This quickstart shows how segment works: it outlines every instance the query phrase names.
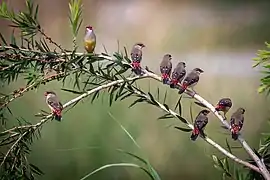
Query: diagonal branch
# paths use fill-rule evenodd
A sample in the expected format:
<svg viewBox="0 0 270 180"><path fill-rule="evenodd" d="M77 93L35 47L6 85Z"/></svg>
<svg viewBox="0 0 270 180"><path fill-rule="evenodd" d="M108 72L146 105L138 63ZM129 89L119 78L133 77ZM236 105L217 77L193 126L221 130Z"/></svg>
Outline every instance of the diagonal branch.
<svg viewBox="0 0 270 180"><path fill-rule="evenodd" d="M83 94L69 101L63 105L64 109L76 103L92 94L96 92L107 88L118 84L121 84L127 81L132 81L136 80L150 77L149 74L145 74L141 76L137 76L130 78L125 79L127 80L117 80L97 87L91 90L90 90ZM202 138L208 143L224 154L226 156L236 162L256 171L260 173L260 172L259 168L249 163L238 158L232 154L230 153L225 149L211 139L207 137L203 138L204 137L200 137ZM0 134L13 133L14 133L15 130L28 128L26 129L32 128L33 131L39 128L51 118L53 117L52 113L41 120L39 123L32 125L21 126L10 129L1 133ZM158 106L163 110L169 113L175 117L180 116L175 112L171 110L167 110L165 106L157 101ZM134 93L140 96L142 96L149 100L151 100L149 96L146 95L139 91L135 90ZM189 123L188 122L187 126L193 129L194 129L193 125ZM18 140L22 138L22 137L25 133L19 137L19 139L14 143L18 143ZM9 149L8 153L12 152ZM12 148L15 145L13 144Z"/></svg>
<svg viewBox="0 0 270 180"><path fill-rule="evenodd" d="M234 161L258 172L259 173L261 172L259 168L247 162L240 159L229 152L214 141L206 136L206 137L199 136L203 139L208 143L214 147L226 156ZM175 112L170 109L168 109L161 103L157 101L155 101L159 107L159 108L168 113L172 115L176 118L178 118L180 116L179 114ZM134 93L140 96L142 96L150 101L152 101L150 97L145 94L142 93L138 91L134 91ZM194 126L188 122L185 125L192 129L194 129Z"/></svg>
<svg viewBox="0 0 270 180"><path fill-rule="evenodd" d="M0 109L5 107L10 103L19 97L20 97L26 92L30 90L36 86L44 82L48 82L48 81L56 79L57 77L61 77L69 75L64 73L65 72L59 72L61 73L54 74L47 77L45 77L40 80L29 85L24 88L19 88L21 89L15 92L17 93L14 93L13 97L9 99L2 104L0 104Z"/></svg>
<svg viewBox="0 0 270 180"><path fill-rule="evenodd" d="M253 151L247 143L242 137L240 134L238 139L242 146L251 157L256 163L265 179L270 180L270 175L267 169L263 163L259 158ZM199 95L198 94L194 94L194 92L187 89L185 92L188 95L205 105L221 122L224 125L230 130L230 126L226 120L224 120L222 116L217 112L215 110L214 106ZM161 77L156 74L144 69L141 70L144 72L143 78L144 77L149 77L156 80L161 82ZM111 61L117 63L111 56L106 56L101 54L97 56L104 59L104 60ZM75 53L75 55L87 55L84 53ZM70 55L73 53L64 53L60 55ZM24 49L20 49L20 50L29 52L31 50ZM120 63L124 64L129 65L129 63L123 61ZM123 80L118 80L122 82L117 82L120 83L124 82L124 80ZM13 49L12 47L9 49Z"/></svg>
<svg viewBox="0 0 270 180"><path fill-rule="evenodd" d="M259 159L259 157L255 154L251 148L241 135L239 134L238 140L241 144L242 146L250 156L256 163L265 179L270 180L270 174L263 162ZM231 128L228 122L225 120L223 118L215 109L214 106L199 95L189 90L186 90L185 93L198 101L206 106L221 122L222 124L226 126L229 131ZM161 82L162 81L161 77L153 73L144 70L147 75L148 73L148 76L156 80Z"/></svg>

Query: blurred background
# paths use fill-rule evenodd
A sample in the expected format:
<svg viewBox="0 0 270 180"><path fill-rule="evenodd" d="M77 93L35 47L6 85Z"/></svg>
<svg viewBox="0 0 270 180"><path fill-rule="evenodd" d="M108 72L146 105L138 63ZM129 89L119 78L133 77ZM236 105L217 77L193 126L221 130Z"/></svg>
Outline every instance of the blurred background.
<svg viewBox="0 0 270 180"><path fill-rule="evenodd" d="M103 43L110 53L117 51L117 40L121 47L126 46L129 50L135 42L142 42L147 46L144 50L143 65L147 65L154 71L158 73L159 66L162 56L166 53L172 54L174 64L181 60L186 62L188 70L198 67L202 68L205 72L196 88L197 92L214 105L221 97L229 97L233 99L233 106L227 117L239 107L244 107L246 111L243 135L253 148L258 148L260 133L268 130L267 121L269 117L270 104L268 99L263 95L256 94L260 76L258 68L252 68L252 60L256 55L257 50L264 47L264 42L270 40L270 1L216 0L217 1L123 0L84 0L83 15L84 20L80 33L78 42L82 45L79 51L84 51L83 44L84 26L93 25L97 38L96 52L103 52ZM140 104L131 109L127 106L132 102L132 98L123 102L117 102L110 108L108 104L106 93L103 97L91 104L91 97L80 103L74 108L64 113L63 121L59 123L55 121L48 123L42 128L42 137L32 145L33 152L30 156L31 161L42 169L45 173L40 180L71 180L78 179L104 164L122 162L137 162L129 157L119 153L114 150L120 148L140 155L141 151L137 149L107 112L112 113L135 138L141 146L144 155L148 157L151 163L164 180L184 179L194 180L203 178L207 180L221 179L221 174L213 166L211 158L212 153L220 155L216 150L201 139L195 142L189 140L190 134L178 131L167 126L181 124L176 120L166 120L157 121L158 117L164 114L161 110L146 104ZM39 17L41 25L47 34L66 48L72 48L72 38L69 26L68 11L68 0L36 0L40 7ZM43 92L50 89L59 93L62 103L68 102L75 95L61 91L61 83L54 82L35 91L30 92L20 99L10 104L17 117L21 116L34 123L40 120L33 116L42 109L49 111L44 102ZM102 171L88 179L123 179L127 180L148 179L139 169L113 168ZM206 132L213 139L225 147L225 139L231 136L220 127L220 122L211 114L210 119ZM150 87L153 94L159 86L165 92L164 85L144 79L141 84L146 90ZM179 97L176 91L168 90L167 103L170 107L174 107ZM24 8L24 0L7 0L8 5L16 10ZM183 103L183 116L190 120L189 108L192 100L184 98ZM8 35L13 31L8 26L10 22L0 20L1 33ZM244 150L235 148L234 153L243 159L248 157ZM8 92L23 85L23 81L8 87L3 91ZM193 112L194 116L201 110L198 106L193 105ZM229 141L232 146L239 146L238 142ZM93 147L102 147L97 150Z"/></svg>

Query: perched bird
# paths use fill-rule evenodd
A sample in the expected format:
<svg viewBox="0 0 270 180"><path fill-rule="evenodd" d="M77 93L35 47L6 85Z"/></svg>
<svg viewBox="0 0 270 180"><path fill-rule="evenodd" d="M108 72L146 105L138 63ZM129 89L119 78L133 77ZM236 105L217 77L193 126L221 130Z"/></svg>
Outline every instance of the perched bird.
<svg viewBox="0 0 270 180"><path fill-rule="evenodd" d="M172 74L170 87L172 88L176 88L175 87L179 82L180 84L186 74L186 70L185 69L186 65L185 62L179 62L173 71Z"/></svg>
<svg viewBox="0 0 270 180"><path fill-rule="evenodd" d="M136 43L133 47L131 51L131 58L132 62L131 64L133 68L133 70L135 73L136 74L140 74L141 72L141 66L140 64L142 60L142 49L146 46L142 43Z"/></svg>
<svg viewBox="0 0 270 180"><path fill-rule="evenodd" d="M232 102L230 98L224 98L220 99L216 106L215 110L218 111L222 111L224 114L225 119L227 119L226 116L226 114L232 106Z"/></svg>
<svg viewBox="0 0 270 180"><path fill-rule="evenodd" d="M87 52L89 53L93 53L96 46L96 36L92 27L93 26L87 26L86 29L86 31L84 39L84 46Z"/></svg>
<svg viewBox="0 0 270 180"><path fill-rule="evenodd" d="M205 136L204 132L203 132L208 122L208 118L207 116L210 112L210 111L205 109L201 111L200 111L195 120L194 124L194 128L191 135L190 139L193 141L195 141L197 138L199 134L202 134L200 135Z"/></svg>
<svg viewBox="0 0 270 180"><path fill-rule="evenodd" d="M172 66L172 61L171 63L172 56L169 54L165 54L160 64L160 71L162 75L162 80L164 84L167 84L170 78L171 74Z"/></svg>
<svg viewBox="0 0 270 180"><path fill-rule="evenodd" d="M232 114L230 122L231 126L232 139L237 140L238 138L238 134L242 128L243 126L244 121L244 117L245 109L243 108L238 108L237 111Z"/></svg>
<svg viewBox="0 0 270 180"><path fill-rule="evenodd" d="M61 121L62 116L61 113L63 109L63 107L57 96L55 92L51 91L46 91L44 94L46 99L45 100L47 104L51 110L54 115L55 115L55 120L60 121Z"/></svg>
<svg viewBox="0 0 270 180"><path fill-rule="evenodd" d="M196 84L198 83L200 74L204 72L203 70L199 68L196 68L194 69L187 75L183 81L182 85L179 91L179 94L182 94L187 88L188 87L192 88L193 91L195 92L193 88Z"/></svg>

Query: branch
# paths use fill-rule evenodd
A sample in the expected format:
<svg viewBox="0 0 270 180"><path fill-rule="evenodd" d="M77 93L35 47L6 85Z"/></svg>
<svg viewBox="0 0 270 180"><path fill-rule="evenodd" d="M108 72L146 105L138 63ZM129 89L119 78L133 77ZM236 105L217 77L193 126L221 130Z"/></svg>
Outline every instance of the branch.
<svg viewBox="0 0 270 180"><path fill-rule="evenodd" d="M97 87L69 101L63 105L64 109L76 103L90 95L96 92L107 88L118 84L121 84L128 81L132 81L149 77L152 77L148 75L150 74L145 74L141 76L137 76L130 78L125 79L127 80L117 80ZM203 139L208 143L217 149L225 155L234 161L256 171L260 173L260 169L255 166L249 163L238 158L232 154L230 153L218 144L209 138L207 137L200 137ZM34 125L28 125L16 127L10 129L1 133L0 132L1 136L2 134L13 133L13 131L28 128L33 128L33 130L37 129L38 128L45 123L51 118L53 117L53 113L44 118L38 123ZM157 101L158 106L163 110L169 113L175 117L178 118L177 116L181 116L180 115L171 110L167 110L165 106ZM142 96L149 100L151 100L152 99L148 96L144 94L139 91L135 90L134 93L140 96ZM189 124L186 124L189 128L194 129L194 127L192 124L188 123ZM21 135L19 139L22 139ZM14 143L14 144L18 142L18 140ZM10 150L7 152L10 153Z"/></svg>
<svg viewBox="0 0 270 180"><path fill-rule="evenodd" d="M201 138L214 147L226 156L234 161L258 172L259 173L261 173L260 169L257 167L249 163L238 158L229 152L214 141L211 139L207 137L204 137L200 136ZM164 105L157 101L155 101L159 107L160 108L164 111L172 115L176 118L178 118L180 116L179 114L175 112L170 109L167 109ZM142 96L149 100L150 101L152 101L152 99L148 96L138 91L134 91L134 93L140 96ZM187 122L186 126L192 129L194 129L194 126L188 122Z"/></svg>
<svg viewBox="0 0 270 180"><path fill-rule="evenodd" d="M268 180L270 180L270 175L268 171L265 166L259 158L252 150L243 138L242 138L240 134L238 139L242 146L256 163L258 166L263 176ZM215 110L214 106L208 102L203 98L197 94L194 94L194 92L187 89L185 92L188 95L205 105L208 109L214 113L216 117L220 120L223 125L225 125L229 130L230 128L230 126L226 120L224 120L222 116L217 112ZM144 72L143 78L144 77L149 77L156 80L161 82L161 77L157 75L156 74L144 69L141 70ZM106 60L117 63L112 57L105 55L101 54L96 56L104 59L102 60ZM73 53L74 54L79 56L80 55L86 56L89 54L85 53ZM59 56L65 56L72 55L72 53L68 53L64 52L66 53L63 53ZM117 82L116 84L122 83L125 81L123 80L118 80L118 82L116 81L113 82ZM32 50L25 49L21 49L19 50L24 51L31 52ZM129 63L122 61L121 63L126 65L130 65ZM13 49L15 48L9 47L5 47L8 48ZM14 97L10 102L15 99ZM101 88L102 90L102 86L100 86ZM139 77L136 78L140 79Z"/></svg>
<svg viewBox="0 0 270 180"><path fill-rule="evenodd" d="M270 180L270 174L263 162L259 159L259 157L255 154L251 148L240 134L239 135L238 140L241 144L242 146L254 161L255 161L259 168L262 174L266 180ZM227 127L228 130L232 129L231 128L229 124L226 120L224 120L222 116L215 110L214 106L207 101L199 95L189 90L186 90L185 93L198 101L203 104L219 119L223 125ZM148 76L156 80L161 82L162 81L161 77L153 73L144 70L145 73L149 75Z"/></svg>
<svg viewBox="0 0 270 180"><path fill-rule="evenodd" d="M69 75L62 72L60 73L54 74L47 77L45 77L39 81L36 82L31 84L32 85L29 85L24 88L19 88L21 89L14 91L17 93L14 93L12 98L9 99L2 104L0 104L0 109L5 107L10 103L19 97L20 97L26 92L34 88L40 84L44 82L47 82L55 79L61 77Z"/></svg>

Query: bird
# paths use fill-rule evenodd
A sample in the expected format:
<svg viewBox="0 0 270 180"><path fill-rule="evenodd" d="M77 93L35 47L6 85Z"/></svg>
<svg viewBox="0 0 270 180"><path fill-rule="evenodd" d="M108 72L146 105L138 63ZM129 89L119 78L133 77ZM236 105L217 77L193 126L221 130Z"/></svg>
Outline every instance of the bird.
<svg viewBox="0 0 270 180"><path fill-rule="evenodd" d="M182 94L187 88L188 87L192 88L192 90L196 93L193 88L198 82L200 77L200 74L204 72L202 69L198 68L194 68L184 79L182 85L179 90L179 94Z"/></svg>
<svg viewBox="0 0 270 180"><path fill-rule="evenodd" d="M203 136L205 136L204 131L203 133L204 129L208 123L208 119L207 115L211 112L209 110L205 109L201 111L200 111L195 120L194 124L194 128L191 135L190 139L193 141L195 141L197 138L200 133Z"/></svg>
<svg viewBox="0 0 270 180"><path fill-rule="evenodd" d="M89 53L93 53L95 49L96 45L96 36L95 34L92 26L87 26L86 29L84 40L84 44L85 50Z"/></svg>
<svg viewBox="0 0 270 180"><path fill-rule="evenodd" d="M131 57L132 63L131 63L133 70L134 73L137 74L141 74L141 66L140 64L142 60L142 49L146 46L143 43L139 42L140 43L135 43L133 47L132 48L131 53Z"/></svg>
<svg viewBox="0 0 270 180"><path fill-rule="evenodd" d="M230 120L231 130L232 139L237 140L238 138L238 134L241 130L243 126L244 121L244 117L245 109L240 107L240 108L237 109L232 115Z"/></svg>
<svg viewBox="0 0 270 180"><path fill-rule="evenodd" d="M229 111L232 106L232 102L230 98L224 98L220 99L215 108L216 111L222 111L224 114L224 118L227 119L226 117L226 113Z"/></svg>
<svg viewBox="0 0 270 180"><path fill-rule="evenodd" d="M169 54L165 54L163 57L163 58L160 64L160 70L162 77L163 84L167 84L169 82L171 74L172 66L172 61L171 63L172 56Z"/></svg>
<svg viewBox="0 0 270 180"><path fill-rule="evenodd" d="M55 92L51 91L47 91L43 94L45 95L45 100L47 104L51 110L55 117L55 120L60 121L61 121L62 115L61 115L63 108L63 106L59 100Z"/></svg>
<svg viewBox="0 0 270 180"><path fill-rule="evenodd" d="M171 88L175 88L176 85L182 81L186 74L186 70L185 69L186 65L185 62L179 62L173 71L171 77L171 82L170 86Z"/></svg>

